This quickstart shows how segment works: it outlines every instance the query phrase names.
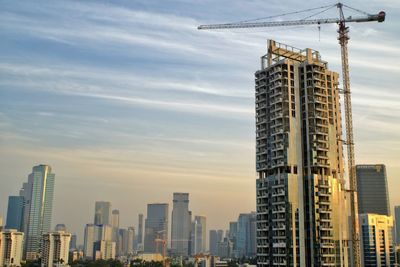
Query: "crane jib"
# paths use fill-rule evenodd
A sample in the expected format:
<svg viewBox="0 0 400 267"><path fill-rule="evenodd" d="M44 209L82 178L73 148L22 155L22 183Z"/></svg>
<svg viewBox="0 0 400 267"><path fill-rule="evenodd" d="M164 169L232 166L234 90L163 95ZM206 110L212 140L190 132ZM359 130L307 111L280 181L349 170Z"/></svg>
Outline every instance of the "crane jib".
<svg viewBox="0 0 400 267"><path fill-rule="evenodd" d="M338 23L342 21L338 18L328 18L326 19L299 20L285 21L262 22L248 23L236 23L218 24L202 25L198 26L199 31L200 30L226 29L250 28L267 27L293 26L302 25L325 24ZM349 17L344 19L344 22L348 23L349 22L366 22L373 21L384 22L386 13L382 11L377 14L359 17Z"/></svg>

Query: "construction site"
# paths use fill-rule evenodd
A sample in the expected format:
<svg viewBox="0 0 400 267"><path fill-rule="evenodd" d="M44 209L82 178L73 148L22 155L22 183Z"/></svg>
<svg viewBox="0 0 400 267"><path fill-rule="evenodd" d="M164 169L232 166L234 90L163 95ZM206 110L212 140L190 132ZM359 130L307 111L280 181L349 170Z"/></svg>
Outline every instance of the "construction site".
<svg viewBox="0 0 400 267"><path fill-rule="evenodd" d="M255 72L256 147L257 195L257 266L395 266L394 249L383 257L368 258L362 250L368 251L369 247L364 247L360 239L357 198L357 180L355 174L355 160L349 67L347 46L349 39L349 23L374 22L384 22L385 12L370 14L337 2L338 4L309 9L304 11L320 10L315 14L320 14L329 9L337 7L339 18L325 18L296 20L200 25L199 30L233 29L267 27L280 27L300 25L317 25L334 23L338 25L338 39L341 53L342 81L340 85L338 73L328 69L327 62L323 60L319 52L308 48L297 48L271 40L268 41L268 50L266 55L261 57L261 69ZM360 16L345 16L344 9L359 12ZM344 154L342 150L345 145L347 152L347 165L344 164ZM342 124L342 104L344 108L344 124ZM297 14L293 12L284 15Z"/></svg>

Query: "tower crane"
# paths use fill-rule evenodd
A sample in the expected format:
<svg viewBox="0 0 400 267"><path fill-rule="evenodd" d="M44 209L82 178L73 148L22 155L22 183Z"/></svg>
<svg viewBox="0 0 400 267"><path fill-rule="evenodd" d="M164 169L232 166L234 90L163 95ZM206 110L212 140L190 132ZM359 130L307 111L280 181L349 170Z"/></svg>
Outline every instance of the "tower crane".
<svg viewBox="0 0 400 267"><path fill-rule="evenodd" d="M309 19L311 16L305 19L299 20L278 21L260 22L244 22L220 24L201 25L197 28L201 30L232 29L245 28L272 27L286 26L313 25L330 24L334 23L338 25L338 39L341 49L341 57L343 84L345 119L347 153L348 161L348 174L350 186L350 194L352 226L352 233L353 267L361 267L360 244L358 221L357 186L357 181L355 175L355 163L352 112L349 75L348 52L347 45L349 38L349 29L345 24L355 22L384 22L386 13L382 11L376 14L370 14L348 6L340 2L333 5L320 7L284 14L283 15L295 14L306 11L310 11L318 9L324 9L321 13L333 7L337 7L339 14L338 18ZM353 17L345 17L343 10L344 7L363 14L361 16ZM279 15L267 18L283 16Z"/></svg>

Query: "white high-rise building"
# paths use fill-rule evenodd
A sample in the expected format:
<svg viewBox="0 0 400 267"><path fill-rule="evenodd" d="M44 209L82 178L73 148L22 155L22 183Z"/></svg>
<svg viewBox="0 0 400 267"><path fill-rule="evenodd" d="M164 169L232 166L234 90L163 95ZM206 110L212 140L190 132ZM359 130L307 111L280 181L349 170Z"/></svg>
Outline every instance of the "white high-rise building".
<svg viewBox="0 0 400 267"><path fill-rule="evenodd" d="M92 259L93 257L93 246L94 242L98 240L97 235L97 226L93 224L86 224L85 228L84 237L84 256L89 259Z"/></svg>
<svg viewBox="0 0 400 267"><path fill-rule="evenodd" d="M95 241L93 249L94 249L93 254L94 252L94 259L97 260L101 259L104 260L115 259L116 253L116 243L112 241L100 240L102 241Z"/></svg>
<svg viewBox="0 0 400 267"><path fill-rule="evenodd" d="M23 249L24 233L20 232L16 230L6 230L1 232L0 233L0 266L21 266L21 264Z"/></svg>
<svg viewBox="0 0 400 267"><path fill-rule="evenodd" d="M192 221L191 240L191 254L194 255L207 252L206 251L206 238L207 234L206 229L206 217L204 216L195 216L193 223Z"/></svg>
<svg viewBox="0 0 400 267"><path fill-rule="evenodd" d="M51 232L44 234L42 240L41 263L42 267L68 266L69 250L70 242L71 238L71 234L63 231L59 231L55 232Z"/></svg>
<svg viewBox="0 0 400 267"><path fill-rule="evenodd" d="M395 263L395 248L393 236L393 218L394 217L376 214L368 213L359 215L361 244L362 266L367 267L388 267L397 266Z"/></svg>
<svg viewBox="0 0 400 267"><path fill-rule="evenodd" d="M189 246L191 226L191 213L189 210L189 193L173 193L173 204L171 234L171 253L176 256L187 256L189 253Z"/></svg>

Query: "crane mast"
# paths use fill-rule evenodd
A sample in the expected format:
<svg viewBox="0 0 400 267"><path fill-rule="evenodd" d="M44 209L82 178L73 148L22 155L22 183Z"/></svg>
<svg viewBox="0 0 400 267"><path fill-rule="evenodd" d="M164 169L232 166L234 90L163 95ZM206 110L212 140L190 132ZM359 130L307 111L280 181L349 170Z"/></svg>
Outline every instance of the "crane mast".
<svg viewBox="0 0 400 267"><path fill-rule="evenodd" d="M348 164L348 173L350 189L350 197L352 228L352 237L353 267L361 267L361 258L359 230L357 194L357 182L355 172L355 163L354 142L353 131L352 112L351 97L349 73L348 54L347 46L349 38L349 29L346 25L346 22L369 22L371 21L384 22L386 13L382 11L377 14L370 14L362 12L365 15L358 17L345 17L343 11L344 4L338 3L334 5L339 9L339 18L311 19L264 22L245 22L221 24L199 25L198 30L230 29L245 28L271 27L305 25L337 23L339 27L338 32L338 38L341 49L341 57L344 99L346 138ZM361 11L347 6L346 7L359 12ZM288 13L293 14L298 12Z"/></svg>

